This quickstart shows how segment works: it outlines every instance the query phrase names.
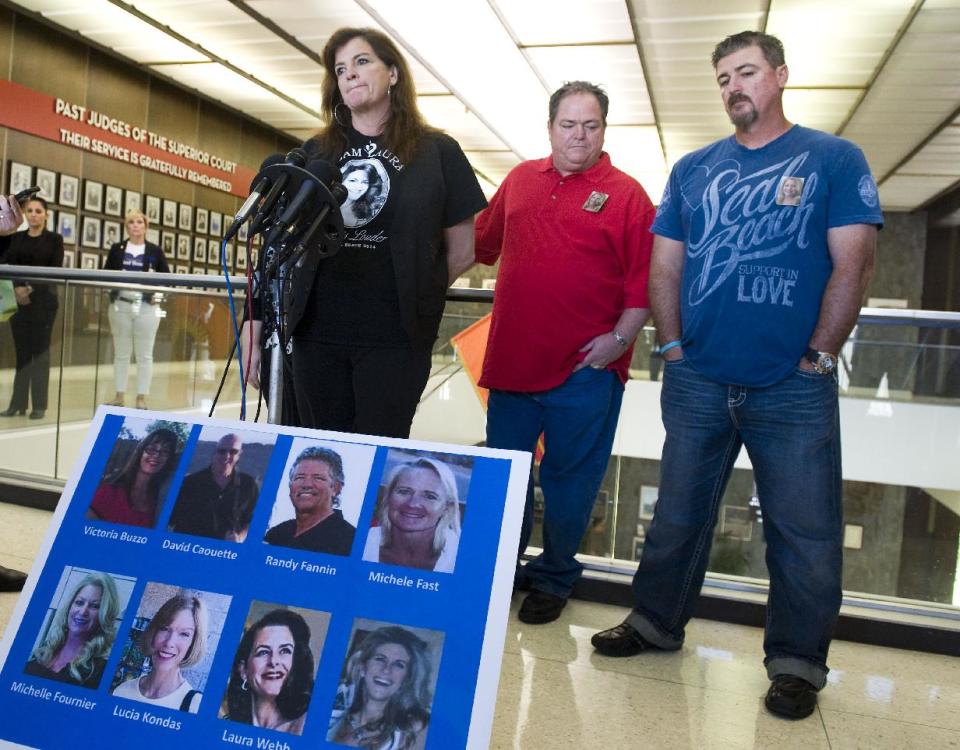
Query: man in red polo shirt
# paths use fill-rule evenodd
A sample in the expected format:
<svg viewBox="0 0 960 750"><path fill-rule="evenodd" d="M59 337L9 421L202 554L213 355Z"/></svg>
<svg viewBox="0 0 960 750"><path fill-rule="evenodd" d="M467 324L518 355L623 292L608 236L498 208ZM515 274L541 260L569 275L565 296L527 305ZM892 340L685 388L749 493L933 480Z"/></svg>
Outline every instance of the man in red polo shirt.
<svg viewBox="0 0 960 750"><path fill-rule="evenodd" d="M552 152L548 158L523 162L511 171L476 224L476 259L489 265L500 259L491 327L480 385L490 389L487 424L487 446L532 452L542 431L545 449L538 473L544 496L543 552L517 572L517 587L530 590L518 614L523 623L545 623L557 619L583 567L575 560L610 455L634 340L648 316L647 288L654 208L639 183L614 167L603 148L609 97L595 84L576 80L561 87L550 98L548 128ZM533 484L531 476L520 542L521 554L529 541L533 518Z"/></svg>

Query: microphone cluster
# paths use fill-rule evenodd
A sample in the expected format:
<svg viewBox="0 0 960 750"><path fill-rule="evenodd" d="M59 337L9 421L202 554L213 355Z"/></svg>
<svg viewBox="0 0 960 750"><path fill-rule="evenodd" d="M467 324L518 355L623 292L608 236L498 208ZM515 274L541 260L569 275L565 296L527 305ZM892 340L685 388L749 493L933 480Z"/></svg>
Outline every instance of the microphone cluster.
<svg viewBox="0 0 960 750"><path fill-rule="evenodd" d="M249 235L263 234L264 248L273 248L271 265L264 272L268 278L276 267L290 259L296 259L309 251L315 251L322 257L329 257L339 250L344 238L344 229L339 207L346 199L347 191L339 181L340 173L333 165L323 159L310 159L306 151L297 147L284 156L276 154L266 158L252 183L250 194L237 213L224 238L227 242L249 220Z"/></svg>

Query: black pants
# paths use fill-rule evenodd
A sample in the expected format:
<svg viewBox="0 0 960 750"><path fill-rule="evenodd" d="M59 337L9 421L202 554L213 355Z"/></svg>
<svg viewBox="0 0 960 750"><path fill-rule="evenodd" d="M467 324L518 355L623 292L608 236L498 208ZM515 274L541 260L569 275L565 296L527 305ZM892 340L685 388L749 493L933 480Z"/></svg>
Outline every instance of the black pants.
<svg viewBox="0 0 960 750"><path fill-rule="evenodd" d="M37 410L46 410L48 402L50 359L49 351L53 324L57 309L26 312L22 308L9 319L15 348L15 364L16 370L9 408L19 410L26 410L28 403L28 395L32 397L32 409Z"/></svg>
<svg viewBox="0 0 960 750"><path fill-rule="evenodd" d="M295 340L293 359L294 385L301 426L354 433L403 438L408 437L416 409L430 373L431 353L430 348L394 347L370 347L331 345Z"/></svg>

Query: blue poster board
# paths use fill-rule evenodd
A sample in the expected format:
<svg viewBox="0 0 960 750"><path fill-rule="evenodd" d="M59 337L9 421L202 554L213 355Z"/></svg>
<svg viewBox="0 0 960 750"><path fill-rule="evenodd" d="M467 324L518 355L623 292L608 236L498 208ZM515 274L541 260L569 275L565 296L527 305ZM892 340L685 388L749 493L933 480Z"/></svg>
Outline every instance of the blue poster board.
<svg viewBox="0 0 960 750"><path fill-rule="evenodd" d="M0 745L33 747L177 747L336 748L350 744L381 748L486 748L489 742L530 460L530 454L298 429L102 407L92 423L78 466L70 478L28 582L0 644L0 717Z"/></svg>

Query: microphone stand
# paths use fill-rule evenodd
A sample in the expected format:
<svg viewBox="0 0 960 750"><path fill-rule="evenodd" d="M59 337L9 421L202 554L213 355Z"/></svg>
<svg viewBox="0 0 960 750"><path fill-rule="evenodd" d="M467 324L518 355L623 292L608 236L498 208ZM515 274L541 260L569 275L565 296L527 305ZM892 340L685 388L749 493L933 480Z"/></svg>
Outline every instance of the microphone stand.
<svg viewBox="0 0 960 750"><path fill-rule="evenodd" d="M320 259L330 257L339 251L345 238L345 231L338 203L326 186L317 180L317 193L311 204L316 210L282 233L277 242L262 247L263 273L260 287L263 292L269 287L271 294L270 307L273 312L266 345L270 350L268 405L267 417L270 424L281 424L283 410L284 358L289 341L284 304L284 291L293 280L295 271L306 253L315 252ZM271 223L262 228L263 235L270 235Z"/></svg>

